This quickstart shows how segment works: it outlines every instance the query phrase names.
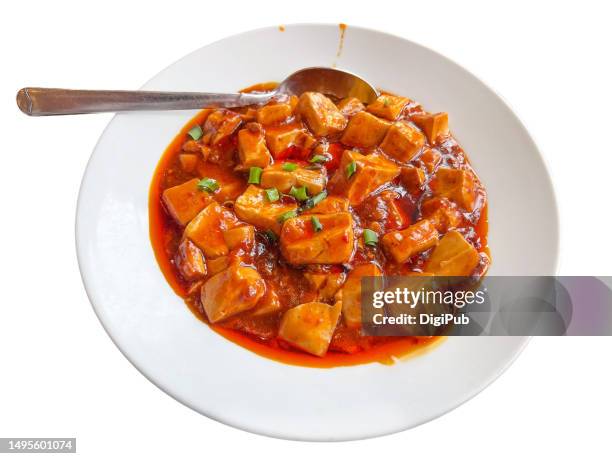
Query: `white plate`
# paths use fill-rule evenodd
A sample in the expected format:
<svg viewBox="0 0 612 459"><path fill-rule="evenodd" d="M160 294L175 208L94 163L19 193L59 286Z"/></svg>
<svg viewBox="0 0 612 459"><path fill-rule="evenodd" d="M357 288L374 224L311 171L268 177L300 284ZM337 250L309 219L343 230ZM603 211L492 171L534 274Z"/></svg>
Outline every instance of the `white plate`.
<svg viewBox="0 0 612 459"><path fill-rule="evenodd" d="M526 344L527 338L451 338L428 353L388 366L376 364L326 369L296 367L268 360L225 340L196 319L168 285L156 263L149 239L147 198L152 175L163 150L195 112L154 112L117 115L107 126L89 162L80 193L77 217L77 247L80 267L87 292L102 325L125 356L158 387L186 405L210 417L245 430L282 438L313 440L344 440L377 436L407 429L439 416L472 397L499 376ZM340 30L334 25L294 25L281 32L275 26L233 36L200 49L171 65L148 82L142 89L229 92L259 82L278 80L302 67L337 65L361 75L377 86L416 99L431 111L449 111L452 131L464 147L490 194L490 242L493 258L492 274L555 274L558 238L556 205L549 176L534 143L520 121L496 94L464 69L435 52L404 39L379 32L348 26L341 55L337 57Z"/></svg>

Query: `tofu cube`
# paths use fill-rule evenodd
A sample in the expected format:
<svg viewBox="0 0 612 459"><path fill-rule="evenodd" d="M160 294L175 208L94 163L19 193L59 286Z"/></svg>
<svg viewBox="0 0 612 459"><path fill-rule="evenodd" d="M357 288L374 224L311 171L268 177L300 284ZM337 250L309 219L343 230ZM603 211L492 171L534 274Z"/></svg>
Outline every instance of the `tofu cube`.
<svg viewBox="0 0 612 459"><path fill-rule="evenodd" d="M243 130L238 131L238 152L241 165L241 169L247 169L251 167L257 167L264 168L271 164L272 157L266 145L264 132L260 124L256 123L248 123Z"/></svg>
<svg viewBox="0 0 612 459"><path fill-rule="evenodd" d="M320 214L316 216L323 228L315 233L312 223L312 215L303 215L287 220L283 225L280 237L280 246L282 255L289 263L298 265L307 264L338 264L351 262L354 251L354 243L353 220L351 214L347 212L331 214Z"/></svg>
<svg viewBox="0 0 612 459"><path fill-rule="evenodd" d="M201 291L201 302L208 318L211 323L216 323L242 312L254 308L264 295L266 290L265 282L254 268L242 266L238 263L232 263L228 268L207 280Z"/></svg>
<svg viewBox="0 0 612 459"><path fill-rule="evenodd" d="M210 139L210 145L216 146L229 139L230 136L235 132L242 122L242 119L240 115L232 111L224 109L219 109L214 111L209 115L204 124L203 131L206 137Z"/></svg>
<svg viewBox="0 0 612 459"><path fill-rule="evenodd" d="M418 159L429 173L432 173L437 167L440 163L442 159L441 153L435 149L431 148L426 148L423 152Z"/></svg>
<svg viewBox="0 0 612 459"><path fill-rule="evenodd" d="M382 95L377 98L378 99L367 107L368 112L391 121L395 121L401 113L405 106L410 103L410 99L402 97L389 95Z"/></svg>
<svg viewBox="0 0 612 459"><path fill-rule="evenodd" d="M476 185L474 176L472 171L447 168L439 168L430 183L430 186L435 196L446 197L471 213L474 208L476 197Z"/></svg>
<svg viewBox="0 0 612 459"><path fill-rule="evenodd" d="M315 138L303 128L293 125L287 125L278 128L268 129L266 131L266 142L269 149L275 159L278 159L289 147L297 147L305 149L311 149L316 142Z"/></svg>
<svg viewBox="0 0 612 459"><path fill-rule="evenodd" d="M321 300L331 300L346 280L346 273L339 271L341 272L323 273L305 273L304 276L309 282L313 289L317 290L317 297Z"/></svg>
<svg viewBox="0 0 612 459"><path fill-rule="evenodd" d="M401 182L407 190L411 193L415 193L421 190L425 183L425 174L423 169L410 165L409 166L401 167L400 176Z"/></svg>
<svg viewBox="0 0 612 459"><path fill-rule="evenodd" d="M338 103L338 108L343 115L350 117L354 116L358 112L365 110L365 107L362 102L358 99L354 97L347 97L343 99Z"/></svg>
<svg viewBox="0 0 612 459"><path fill-rule="evenodd" d="M390 232L384 235L382 239L382 244L387 254L391 256L396 263L405 263L414 255L434 247L438 242L439 235L433 224L428 220L422 220L414 224L403 230Z"/></svg>
<svg viewBox="0 0 612 459"><path fill-rule="evenodd" d="M257 304L255 308L251 311L250 315L256 317L268 315L280 311L282 308L282 306L275 290L268 284L266 287L266 292Z"/></svg>
<svg viewBox="0 0 612 459"><path fill-rule="evenodd" d="M400 174L400 169L397 165L377 154L363 155L357 152L349 150L345 150L341 158L340 165L332 180L335 193L340 194L347 198L352 206L356 206L362 203L368 195L383 185L395 179ZM348 178L347 169L352 162L356 162L356 171Z"/></svg>
<svg viewBox="0 0 612 459"><path fill-rule="evenodd" d="M260 186L265 189L271 188L275 188L283 193L287 193L297 182L294 172L296 171L289 171L283 170L283 163L274 163L272 166L265 168L261 175Z"/></svg>
<svg viewBox="0 0 612 459"><path fill-rule="evenodd" d="M202 250L207 257L214 258L228 254L229 250L224 238L224 232L238 225L237 217L228 209L214 202L213 202L204 209L185 227L184 236L188 238Z"/></svg>
<svg viewBox="0 0 612 459"><path fill-rule="evenodd" d="M254 185L250 185L246 190L235 202L234 209L238 217L243 221L262 229L269 229L273 231L277 234L280 234L282 225L278 218L283 214L287 212L296 210L298 206L294 203L284 203L280 201L270 202L267 198L264 189L258 187Z"/></svg>
<svg viewBox="0 0 612 459"><path fill-rule="evenodd" d="M342 314L346 326L353 329L360 328L362 323L361 306L361 279L364 277L375 277L382 276L382 272L376 264L372 263L366 263L355 266L349 274L345 283L342 289Z"/></svg>
<svg viewBox="0 0 612 459"><path fill-rule="evenodd" d="M184 239L179 246L175 258L175 264L183 277L190 282L204 277L207 275L207 269L204 257L202 252L193 242L188 239Z"/></svg>
<svg viewBox="0 0 612 459"><path fill-rule="evenodd" d="M454 230L448 232L440 241L438 245L432 252L424 267L424 270L438 276L467 276L471 275L479 264L479 255L476 249L458 232Z"/></svg>
<svg viewBox="0 0 612 459"><path fill-rule="evenodd" d="M412 116L411 119L420 129L424 131L430 144L434 145L441 139L449 135L448 114L444 112L432 114L417 114Z"/></svg>
<svg viewBox="0 0 612 459"><path fill-rule="evenodd" d="M309 283L312 289L319 290L323 286L326 281L327 277L327 273L316 273L304 272L304 276Z"/></svg>
<svg viewBox="0 0 612 459"><path fill-rule="evenodd" d="M437 197L425 200L421 205L421 212L423 217L431 221L439 233L444 233L451 229L458 227L462 223L463 217L457 205L446 198Z"/></svg>
<svg viewBox="0 0 612 459"><path fill-rule="evenodd" d="M243 121L247 122L251 122L256 121L257 117L257 109L250 107L249 107L241 114Z"/></svg>
<svg viewBox="0 0 612 459"><path fill-rule="evenodd" d="M291 95L286 102L287 103L292 107L293 112L295 112L298 104L299 102L299 97L295 95Z"/></svg>
<svg viewBox="0 0 612 459"><path fill-rule="evenodd" d="M264 169L262 173L260 184L262 188L275 188L284 193L288 193L292 186L298 187L305 186L310 196L320 193L325 188L327 181L326 173L324 168L315 170L311 170L299 167L292 171L287 171L283 169L283 163L276 163Z"/></svg>
<svg viewBox="0 0 612 459"><path fill-rule="evenodd" d="M365 111L361 111L351 118L341 138L341 142L346 145L363 148L370 148L378 146L385 136L391 124L391 123L375 116Z"/></svg>
<svg viewBox="0 0 612 459"><path fill-rule="evenodd" d="M265 126L282 123L288 119L292 114L292 108L290 104L286 103L275 103L273 104L266 105L257 109L257 122Z"/></svg>
<svg viewBox="0 0 612 459"><path fill-rule="evenodd" d="M401 121L393 124L389 129L384 139L380 145L381 150L387 155L399 161L407 163L415 157L421 150L425 142L425 138L420 130L408 123Z"/></svg>
<svg viewBox="0 0 612 459"><path fill-rule="evenodd" d="M166 189L162 194L162 200L168 213L172 216L179 225L183 226L190 222L197 214L209 204L212 199L208 193L198 188L199 179L195 178L182 184Z"/></svg>
<svg viewBox="0 0 612 459"><path fill-rule="evenodd" d="M208 274L211 276L216 274L224 270L229 267L230 261L230 256L221 256L213 259L209 259L206 261L207 265Z"/></svg>
<svg viewBox="0 0 612 459"><path fill-rule="evenodd" d="M192 173L196 171L199 157L197 154L179 154L179 162L181 166L182 170L188 173Z"/></svg>
<svg viewBox="0 0 612 459"><path fill-rule="evenodd" d="M279 329L279 337L291 345L301 350L320 357L326 354L340 315L340 308L339 304L332 306L324 303L316 302L302 304L286 311L281 321Z"/></svg>
<svg viewBox="0 0 612 459"><path fill-rule="evenodd" d="M199 162L198 174L202 177L210 178L215 180L219 186L219 189L210 195L215 200L220 203L228 201L234 201L246 188L246 184L242 174L236 173L224 166L207 162Z"/></svg>
<svg viewBox="0 0 612 459"><path fill-rule="evenodd" d="M312 208L302 212L303 215L310 214L328 214L340 212L349 212L349 203L348 199L342 197L332 196L328 196Z"/></svg>
<svg viewBox="0 0 612 459"><path fill-rule="evenodd" d="M300 187L305 186L310 196L316 195L325 189L327 182L326 170L324 168L312 170L299 167L294 171L291 172L295 178L295 185L293 186Z"/></svg>
<svg viewBox="0 0 612 459"><path fill-rule="evenodd" d="M232 250L240 248L248 252L255 245L255 228L251 225L241 225L224 231L223 236L225 242L229 249Z"/></svg>
<svg viewBox="0 0 612 459"><path fill-rule="evenodd" d="M306 122L311 131L318 136L327 136L336 134L340 132L346 127L347 121L345 117L331 100L322 94L315 92L305 92L300 97L296 110Z"/></svg>
<svg viewBox="0 0 612 459"><path fill-rule="evenodd" d="M375 199L377 211L376 211L370 215L373 216L379 212L381 217L376 223L384 223L386 229L389 230L406 228L411 222L411 218L402 208L399 203L400 201L400 196L396 191L386 190L378 194Z"/></svg>

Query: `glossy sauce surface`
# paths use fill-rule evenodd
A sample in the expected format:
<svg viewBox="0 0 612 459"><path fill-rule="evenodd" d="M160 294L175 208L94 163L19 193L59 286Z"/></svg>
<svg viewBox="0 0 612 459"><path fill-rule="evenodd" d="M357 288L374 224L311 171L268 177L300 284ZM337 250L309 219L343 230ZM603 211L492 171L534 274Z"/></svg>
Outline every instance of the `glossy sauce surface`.
<svg viewBox="0 0 612 459"><path fill-rule="evenodd" d="M207 177L232 186L223 186L213 199L232 210L235 201L248 187L245 171L235 171L237 142L235 133L223 144L217 147L219 158L207 159L199 158L193 171L185 171L179 158L189 140L188 132L193 126L203 125L213 109L205 109L189 121L164 152L154 175L150 190L149 208L151 241L162 272L176 293L182 297L195 316L226 338L262 356L290 364L323 368L372 362L393 363L395 358L407 355L432 344L438 338L420 337L363 337L358 329L347 327L341 316L333 333L327 353L321 357L301 351L278 336L279 325L286 310L301 304L318 300L318 292L304 276L305 272L349 274L354 267L366 263L375 263L386 275L409 274L422 272L433 249L423 251L409 258L406 262L398 263L380 246L372 247L364 245L361 236L364 228L372 229L381 236L389 232L405 229L423 218L421 204L432 197L431 185L439 167L471 170L466 155L453 137L449 135L434 147L428 144L410 161L398 165L411 165L424 171L425 183L418 189L409 189L399 177L383 185L367 196L363 202L350 208L355 227L356 242L350 263L326 265L292 265L283 260L278 243L269 241L262 228L257 228L256 243L251 251L240 250L238 254L230 253L229 257L237 256L241 263L256 269L267 285L277 293L282 308L274 313L256 317L248 313L237 314L219 323L210 324L200 299L200 291L205 279L187 281L176 266L176 255L184 235L184 227L176 223L169 214L161 197L165 190L195 178ZM323 164L329 179L327 189L330 196L342 195L343 191L332 178L338 169L344 150L349 149L368 155L379 152L378 147L368 148L350 147L341 143L338 136L317 137L317 143L313 148L290 147L274 156L274 163L289 161L306 168L317 145L324 144L328 161ZM478 251L480 260L472 275L484 275L488 266L486 192L478 181L473 210L462 212L460 222L453 227ZM294 116L276 126L268 126L265 131L286 130L292 127L309 129L300 116ZM412 115L425 113L419 104L411 101L403 110L398 119L410 122ZM243 119L242 124L251 121L252 110L243 108L235 110ZM247 91L261 91L275 87L271 82L250 87ZM434 162L431 157L430 146L437 154Z"/></svg>

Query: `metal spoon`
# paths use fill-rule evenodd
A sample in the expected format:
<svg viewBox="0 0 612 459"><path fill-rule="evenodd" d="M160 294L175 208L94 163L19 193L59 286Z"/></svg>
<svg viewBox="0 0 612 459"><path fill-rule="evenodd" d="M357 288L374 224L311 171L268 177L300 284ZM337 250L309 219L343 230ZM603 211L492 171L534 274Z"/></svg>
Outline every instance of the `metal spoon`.
<svg viewBox="0 0 612 459"><path fill-rule="evenodd" d="M183 92L76 90L45 88L22 88L17 95L17 104L23 113L32 116L79 114L102 112L196 109L212 106L221 107L237 107L268 102L275 96L280 94L299 95L307 91L315 91L340 98L355 97L365 103L371 103L378 95L376 89L363 79L349 72L331 68L313 67L300 70L290 75L274 91L259 93L233 93L227 94Z"/></svg>

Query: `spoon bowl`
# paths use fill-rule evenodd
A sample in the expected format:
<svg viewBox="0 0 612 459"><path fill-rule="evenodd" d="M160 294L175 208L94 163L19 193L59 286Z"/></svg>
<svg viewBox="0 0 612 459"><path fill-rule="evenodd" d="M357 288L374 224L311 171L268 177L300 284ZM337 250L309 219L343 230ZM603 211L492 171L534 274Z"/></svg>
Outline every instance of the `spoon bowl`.
<svg viewBox="0 0 612 459"><path fill-rule="evenodd" d="M339 99L347 97L354 97L366 104L372 103L379 95L377 90L364 79L350 72L333 68L319 67L310 67L298 71L292 74L283 81L276 89L277 93L293 95L298 96L307 91L313 91L333 96Z"/></svg>

